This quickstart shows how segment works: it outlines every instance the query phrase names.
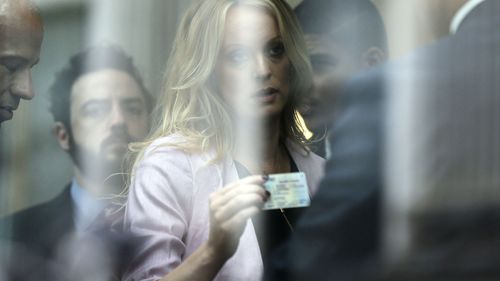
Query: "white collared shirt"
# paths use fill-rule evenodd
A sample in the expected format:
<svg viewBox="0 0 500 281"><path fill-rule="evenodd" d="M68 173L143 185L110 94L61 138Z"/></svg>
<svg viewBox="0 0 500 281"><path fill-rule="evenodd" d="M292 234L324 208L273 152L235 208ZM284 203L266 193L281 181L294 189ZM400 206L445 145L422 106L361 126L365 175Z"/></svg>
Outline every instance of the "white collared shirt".
<svg viewBox="0 0 500 281"><path fill-rule="evenodd" d="M485 0L470 0L464 4L457 12L454 16L451 22L450 27L450 34L455 34L459 28L459 27L468 14L475 8Z"/></svg>

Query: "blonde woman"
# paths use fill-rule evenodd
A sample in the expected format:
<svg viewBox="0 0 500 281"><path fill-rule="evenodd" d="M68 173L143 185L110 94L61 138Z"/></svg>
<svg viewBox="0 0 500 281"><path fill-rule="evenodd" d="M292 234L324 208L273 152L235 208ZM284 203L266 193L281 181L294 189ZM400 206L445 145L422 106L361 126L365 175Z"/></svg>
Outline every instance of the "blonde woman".
<svg viewBox="0 0 500 281"><path fill-rule="evenodd" d="M296 107L311 86L311 72L305 51L304 42L291 8L282 0L203 0L194 4L184 16L177 34L165 78L165 89L158 105L159 117L149 140L136 146L139 152L133 170L125 218L125 228L141 241L140 248L123 279L132 280L260 280L263 272L262 252L251 216L262 213L261 208L271 195L262 187L269 174L303 171L312 195L322 175L324 159L308 151L296 114ZM281 222L286 220L285 227L291 227L289 219L280 215Z"/></svg>

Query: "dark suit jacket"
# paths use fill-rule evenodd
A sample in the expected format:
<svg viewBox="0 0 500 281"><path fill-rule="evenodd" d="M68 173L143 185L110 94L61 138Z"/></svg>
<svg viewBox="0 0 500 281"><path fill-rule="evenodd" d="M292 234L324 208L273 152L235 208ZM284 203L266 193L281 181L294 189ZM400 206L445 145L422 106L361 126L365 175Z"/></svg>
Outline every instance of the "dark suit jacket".
<svg viewBox="0 0 500 281"><path fill-rule="evenodd" d="M73 206L68 185L61 194L49 201L18 212L6 217L1 220L2 229L1 238L9 249L10 255L7 259L8 266L6 270L10 280L50 280L57 270L57 264L53 261L61 241L68 235L74 231L73 210Z"/></svg>
<svg viewBox="0 0 500 281"><path fill-rule="evenodd" d="M9 239L14 242L24 245L34 253L43 258L52 258L54 255L54 251L59 243L65 236L74 231L74 222L73 218L74 214L72 200L70 194L70 189L68 185L61 194L49 201L18 212L3 219L3 225L7 227L4 237Z"/></svg>
<svg viewBox="0 0 500 281"><path fill-rule="evenodd" d="M381 198L385 137L386 119L385 110L388 101L400 94L388 91L387 81L406 85L410 89L420 89L410 94L427 94L423 108L428 107L430 115L423 118L424 122L432 122L444 114L469 122L471 117L464 113L468 106L489 106L489 110L499 109L499 89L496 82L500 76L500 62L496 59L500 54L500 36L499 21L500 1L487 1L480 5L481 13L473 13L477 19L467 19L457 35L420 50L402 60L361 75L349 82L341 99L341 108L331 131L330 141L332 156L327 162L325 176L309 208L297 225L287 248L275 256L266 276L268 280L375 280L379 267L377 255L380 235ZM453 127L440 132L444 142L457 140L460 135ZM481 118L493 130L498 132L498 121ZM492 139L480 139L474 141L482 141L493 147ZM454 235L444 238L434 245L452 240ZM440 265L445 265L447 260L442 260ZM475 156L471 153L464 158ZM446 270L439 273L451 272Z"/></svg>
<svg viewBox="0 0 500 281"><path fill-rule="evenodd" d="M290 243L288 280L329 280L335 276L339 280L357 280L353 276L371 271L370 266L361 267L361 265L370 262L370 256L375 252L378 240L379 194L381 182L381 160L382 110L383 81L376 79L377 83L354 83L357 89L349 92L342 102L345 108L337 118L337 122L332 129L329 139L332 157L327 161L325 176L317 193L312 200L311 205L297 225ZM370 79L377 73L370 73L358 79L362 80ZM276 276L274 280L281 279Z"/></svg>
<svg viewBox="0 0 500 281"><path fill-rule="evenodd" d="M8 265L2 270L7 271L10 280L48 280L52 281L65 280L89 280L90 276L96 276L100 280L104 277L110 280L119 280L120 275L134 250L134 242L126 235L122 233L120 225L121 217L119 213L111 219L115 225L110 224L111 218L103 212L92 225L87 232L76 235L74 221L74 205L70 193L69 185L62 193L55 198L45 203L24 210L2 219L3 231L1 237L7 246L3 248L8 250L11 255L8 259Z"/></svg>

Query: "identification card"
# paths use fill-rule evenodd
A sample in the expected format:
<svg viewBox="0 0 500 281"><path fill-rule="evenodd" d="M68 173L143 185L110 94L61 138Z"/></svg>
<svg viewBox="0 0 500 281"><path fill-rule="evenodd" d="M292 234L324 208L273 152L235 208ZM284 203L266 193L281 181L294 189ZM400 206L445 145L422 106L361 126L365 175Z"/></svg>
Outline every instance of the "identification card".
<svg viewBox="0 0 500 281"><path fill-rule="evenodd" d="M305 207L310 205L310 198L305 174L302 172L297 172L295 173L271 174L266 182L264 186L271 194L270 199L265 204L263 210Z"/></svg>

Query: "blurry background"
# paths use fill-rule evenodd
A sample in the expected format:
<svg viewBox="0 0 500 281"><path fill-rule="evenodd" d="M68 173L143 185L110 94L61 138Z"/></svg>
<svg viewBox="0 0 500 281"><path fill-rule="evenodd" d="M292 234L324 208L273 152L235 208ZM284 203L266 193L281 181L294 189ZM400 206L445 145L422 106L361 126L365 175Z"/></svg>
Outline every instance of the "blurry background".
<svg viewBox="0 0 500 281"><path fill-rule="evenodd" d="M47 200L59 193L69 181L72 173L70 159L58 146L52 133L52 118L48 110L48 89L52 82L55 74L67 61L70 56L91 45L111 43L119 45L132 56L151 92L156 95L160 89L163 72L177 25L185 10L193 0L145 0L141 1L129 0L35 0L41 10L45 25L45 35L42 47L40 63L34 68L33 76L36 96L32 102L22 102L13 120L2 125L0 139L0 216L4 215ZM460 0L374 0L384 17L388 33L391 57L399 57L416 48L429 43L448 32L448 18L450 12L443 8L442 4L448 1L462 2ZM444 20L438 22L429 20L431 13L438 13L438 17ZM288 0L294 7L301 0Z"/></svg>

